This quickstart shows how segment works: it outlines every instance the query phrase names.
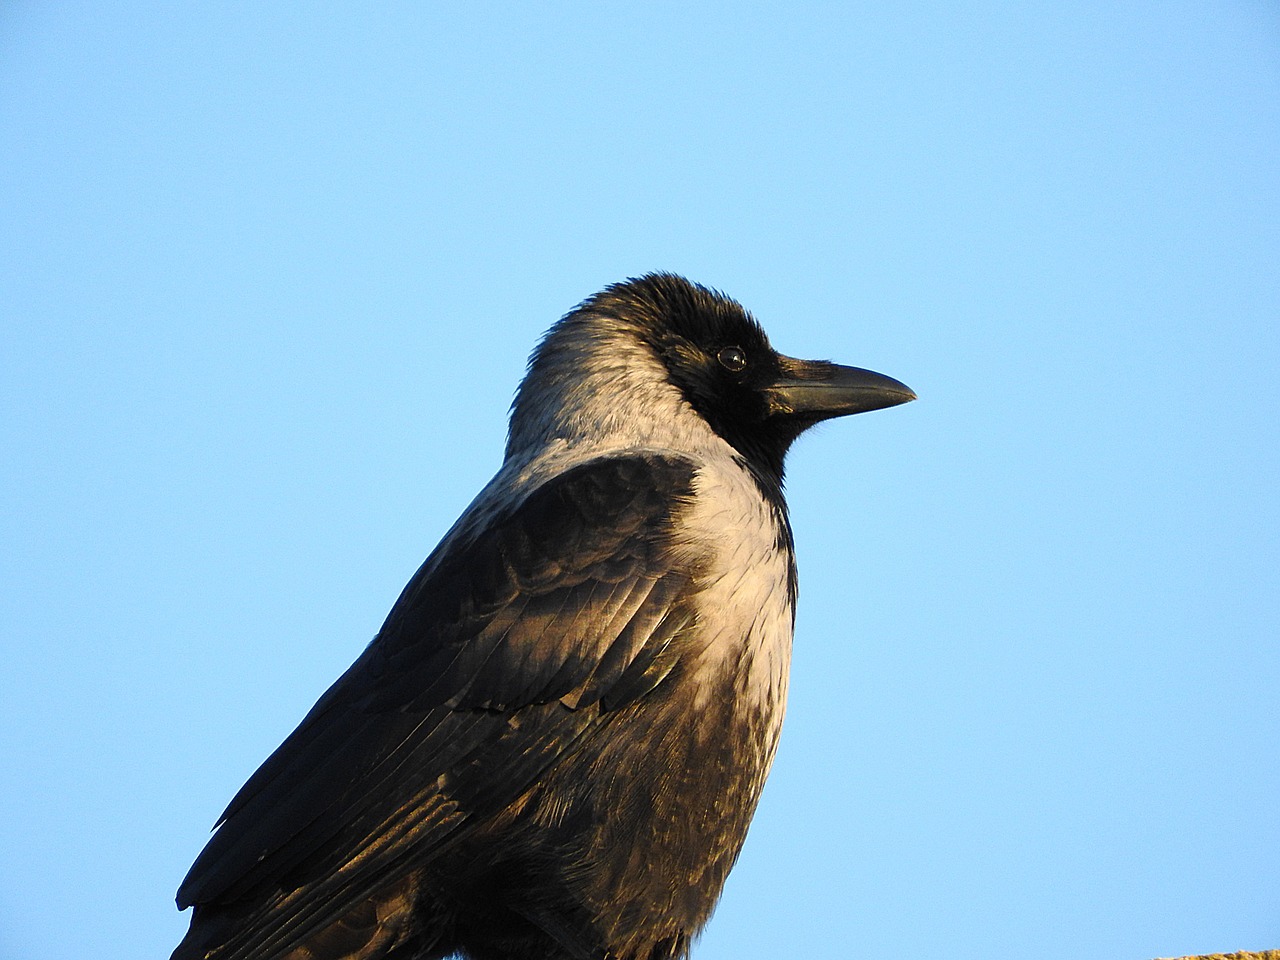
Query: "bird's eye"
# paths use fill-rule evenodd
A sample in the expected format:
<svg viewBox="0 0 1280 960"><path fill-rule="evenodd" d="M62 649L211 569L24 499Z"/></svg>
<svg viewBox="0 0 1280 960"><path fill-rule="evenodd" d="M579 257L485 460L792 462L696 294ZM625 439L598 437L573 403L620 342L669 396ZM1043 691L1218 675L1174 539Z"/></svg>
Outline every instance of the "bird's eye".
<svg viewBox="0 0 1280 960"><path fill-rule="evenodd" d="M747 365L747 357L743 350L735 345L721 348L716 355L718 362L729 371L737 373L743 371Z"/></svg>

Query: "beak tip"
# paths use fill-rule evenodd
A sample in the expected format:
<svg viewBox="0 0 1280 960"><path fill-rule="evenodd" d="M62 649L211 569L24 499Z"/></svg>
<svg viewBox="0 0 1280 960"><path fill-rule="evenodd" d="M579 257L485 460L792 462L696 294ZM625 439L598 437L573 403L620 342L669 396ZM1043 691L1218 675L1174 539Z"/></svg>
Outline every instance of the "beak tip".
<svg viewBox="0 0 1280 960"><path fill-rule="evenodd" d="M917 400L918 396L914 390L905 384L890 377L884 377L879 393L886 407L905 404Z"/></svg>

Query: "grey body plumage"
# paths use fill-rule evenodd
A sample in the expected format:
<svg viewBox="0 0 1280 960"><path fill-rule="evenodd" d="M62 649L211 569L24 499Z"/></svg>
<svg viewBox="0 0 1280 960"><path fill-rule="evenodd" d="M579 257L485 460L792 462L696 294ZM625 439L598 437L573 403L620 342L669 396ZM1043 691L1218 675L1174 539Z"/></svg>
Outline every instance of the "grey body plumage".
<svg viewBox="0 0 1280 960"><path fill-rule="evenodd" d="M782 461L794 437L818 420L903 403L915 396L899 382L868 371L782 357L737 303L672 275L657 274L609 287L561 319L538 346L514 403L505 463L407 585L374 641L236 796L178 892L179 907L195 906L191 928L171 960L436 960L457 953L473 960L668 960L681 957L709 916L744 838L778 742L786 696L796 589L791 534L782 493Z"/></svg>

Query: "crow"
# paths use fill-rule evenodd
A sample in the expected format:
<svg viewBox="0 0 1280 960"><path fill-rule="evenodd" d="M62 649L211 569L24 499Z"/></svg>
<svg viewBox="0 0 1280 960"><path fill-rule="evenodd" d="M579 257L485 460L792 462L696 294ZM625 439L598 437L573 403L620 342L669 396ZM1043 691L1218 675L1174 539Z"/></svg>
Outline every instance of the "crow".
<svg viewBox="0 0 1280 960"><path fill-rule="evenodd" d="M797 580L783 481L783 457L799 434L820 420L902 404L916 396L906 385L872 371L779 355L757 322L733 299L672 274L656 273L606 287L558 321L536 347L513 403L504 463L404 588L377 636L236 795L178 891L178 907L194 907L190 928L171 960L442 960L673 960L687 956L691 940L708 920L745 837L778 742L787 693Z"/></svg>

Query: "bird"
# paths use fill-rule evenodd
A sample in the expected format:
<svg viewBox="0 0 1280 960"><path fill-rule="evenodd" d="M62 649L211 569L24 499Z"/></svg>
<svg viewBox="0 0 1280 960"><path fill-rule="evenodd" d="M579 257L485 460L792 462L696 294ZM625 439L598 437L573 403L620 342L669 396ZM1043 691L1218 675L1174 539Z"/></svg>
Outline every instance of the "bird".
<svg viewBox="0 0 1280 960"><path fill-rule="evenodd" d="M671 273L658 272L616 283L587 298L551 327L535 348L512 404L503 464L405 586L375 638L234 797L178 890L178 909L195 908L174 960L679 960L707 921L743 843L777 747L786 702L797 589L793 537L784 496L784 457L798 436L819 421L904 404L916 395L901 382L870 370L788 357L774 350L760 324L735 299Z"/></svg>

